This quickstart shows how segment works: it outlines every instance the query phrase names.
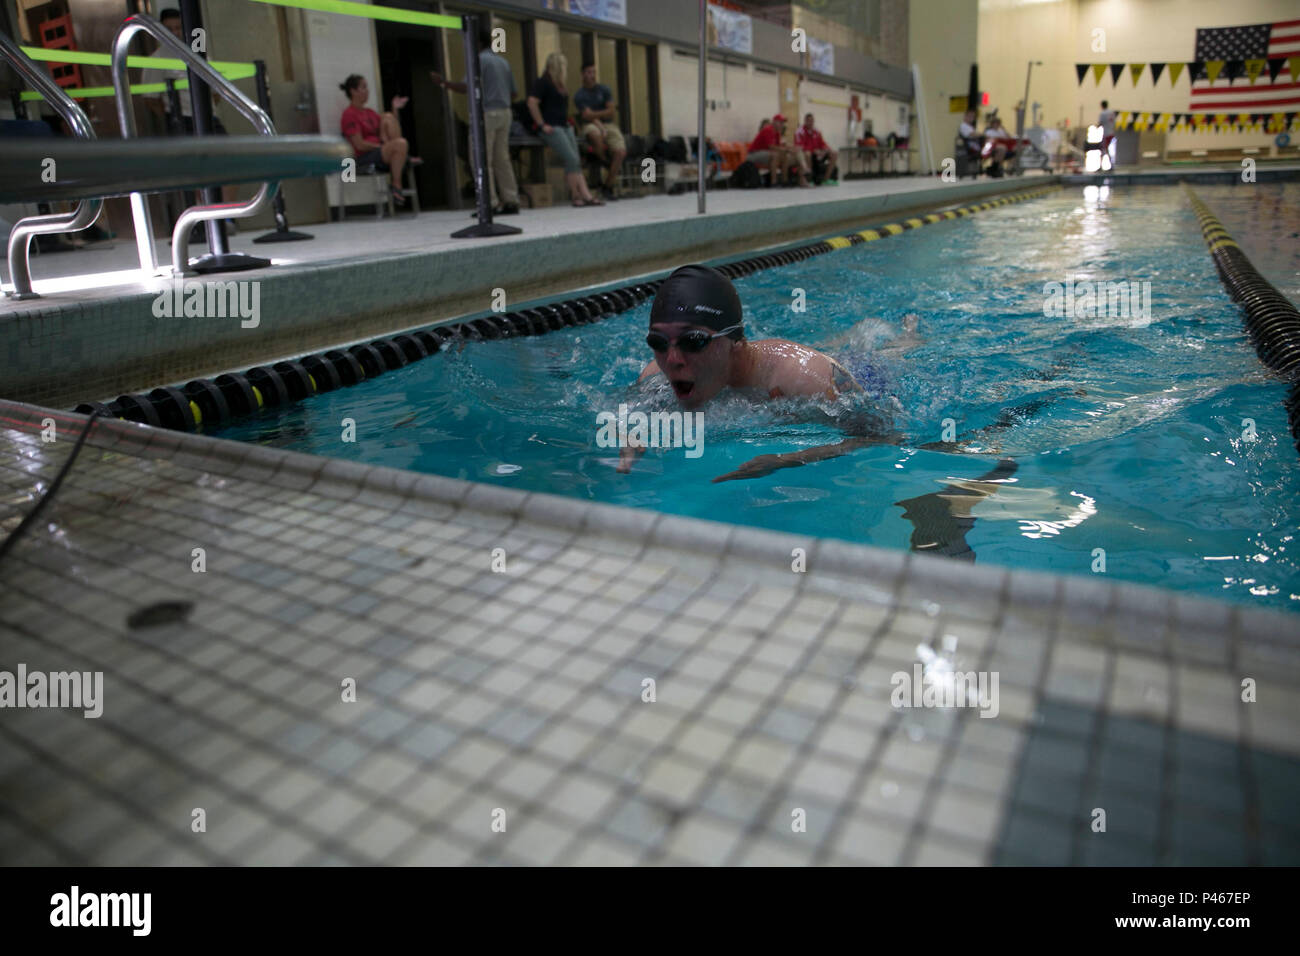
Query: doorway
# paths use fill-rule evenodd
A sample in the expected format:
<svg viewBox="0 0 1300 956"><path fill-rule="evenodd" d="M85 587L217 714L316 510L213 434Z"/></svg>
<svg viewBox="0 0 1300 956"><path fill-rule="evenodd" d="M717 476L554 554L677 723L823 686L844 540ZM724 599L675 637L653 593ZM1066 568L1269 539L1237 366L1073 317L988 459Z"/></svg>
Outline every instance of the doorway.
<svg viewBox="0 0 1300 956"><path fill-rule="evenodd" d="M376 19L374 24L380 71L381 102L374 105L380 113L388 110L394 96L409 96L411 101L399 114L403 135L410 143L410 154L422 158L424 162L412 171L421 209L462 208L455 187L454 149L448 143L447 129L453 128L444 97L430 77L431 70L446 74L442 44L432 28ZM462 42L458 32L453 42Z"/></svg>

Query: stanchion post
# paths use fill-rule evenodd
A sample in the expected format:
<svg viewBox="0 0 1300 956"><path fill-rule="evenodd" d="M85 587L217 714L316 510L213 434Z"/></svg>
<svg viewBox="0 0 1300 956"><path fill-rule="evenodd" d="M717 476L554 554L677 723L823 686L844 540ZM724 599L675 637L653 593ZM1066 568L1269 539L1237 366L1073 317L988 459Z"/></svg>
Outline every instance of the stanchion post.
<svg viewBox="0 0 1300 956"><path fill-rule="evenodd" d="M451 234L453 238L470 238L521 233L520 228L493 223L487 172L487 161L482 99L478 28L480 19L474 15L462 16L466 69L466 87L470 125L470 157L476 192L477 224Z"/></svg>
<svg viewBox="0 0 1300 956"><path fill-rule="evenodd" d="M697 105L697 164L698 214L706 213L706 188L705 165L707 160L705 99L706 95L707 69L707 31L708 13L706 0L699 0L699 67Z"/></svg>
<svg viewBox="0 0 1300 956"><path fill-rule="evenodd" d="M212 112L211 91L207 84L193 69L187 69L195 136L205 136L210 134L212 127ZM184 43L191 48L195 30L202 30L202 18L199 0L180 0L180 8ZM212 255L221 256L228 253L223 224L218 220L207 220L205 225L209 248ZM221 200L219 188L210 186L201 188L200 194L205 205L215 204Z"/></svg>
<svg viewBox="0 0 1300 956"><path fill-rule="evenodd" d="M273 199L272 204L276 227L274 231L253 239L254 244L273 242L309 240L315 238L310 234L290 230L283 193L283 189L278 189ZM270 101L266 63L261 59L255 59L255 83L259 107L272 119L274 119Z"/></svg>

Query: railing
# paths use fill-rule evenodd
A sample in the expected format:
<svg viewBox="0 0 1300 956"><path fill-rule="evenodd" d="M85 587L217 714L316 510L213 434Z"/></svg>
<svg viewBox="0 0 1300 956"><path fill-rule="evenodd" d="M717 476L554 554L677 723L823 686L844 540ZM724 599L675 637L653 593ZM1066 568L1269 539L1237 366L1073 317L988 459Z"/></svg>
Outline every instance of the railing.
<svg viewBox="0 0 1300 956"><path fill-rule="evenodd" d="M38 296L32 289L29 258L30 241L33 236L79 231L93 225L102 211L103 199L81 200L70 213L33 216L22 219L11 230L8 245L8 264L14 288L10 294L19 299L30 299ZM72 134L81 139L96 139L95 134L85 113L65 94L52 78L23 53L17 44L0 32L0 55L34 88L39 91L67 122Z"/></svg>
<svg viewBox="0 0 1300 956"><path fill-rule="evenodd" d="M138 32L147 32L178 59L182 60L219 95L237 109L263 136L274 136L276 132L272 121L264 111L158 21L145 15L135 14L126 18L114 39L111 66L118 116L123 138L135 138L136 130L126 71L128 51L131 41ZM260 211L276 192L279 183L267 182L245 203L196 205L185 210L178 219L172 235L172 268L178 276L189 272L189 232L193 225L215 219L249 217ZM158 268L151 223L142 193L131 193L131 201L141 268L147 272L156 272Z"/></svg>

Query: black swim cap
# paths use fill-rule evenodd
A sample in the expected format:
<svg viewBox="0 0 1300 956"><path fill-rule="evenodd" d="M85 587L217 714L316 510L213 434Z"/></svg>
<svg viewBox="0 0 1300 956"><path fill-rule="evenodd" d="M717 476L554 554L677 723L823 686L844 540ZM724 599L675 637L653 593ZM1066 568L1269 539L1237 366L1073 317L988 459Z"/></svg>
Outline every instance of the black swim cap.
<svg viewBox="0 0 1300 956"><path fill-rule="evenodd" d="M738 294L728 278L710 267L692 264L678 268L663 283L657 291L650 314L650 324L680 322L708 327L720 331L743 323L742 307ZM743 334L742 328L728 334L731 339L739 340Z"/></svg>

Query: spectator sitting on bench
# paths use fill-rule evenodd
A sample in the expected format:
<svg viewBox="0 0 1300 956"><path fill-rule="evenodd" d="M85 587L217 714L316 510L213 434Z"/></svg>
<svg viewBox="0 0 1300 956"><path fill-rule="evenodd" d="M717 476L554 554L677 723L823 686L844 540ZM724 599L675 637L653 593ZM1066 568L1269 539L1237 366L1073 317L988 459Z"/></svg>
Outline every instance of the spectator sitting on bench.
<svg viewBox="0 0 1300 956"><path fill-rule="evenodd" d="M835 149L829 147L819 131L815 127L815 119L811 112L806 114L804 124L795 131L795 144L805 153L814 171L814 183L824 182L838 186L838 171L837 167L838 153ZM821 176L816 175L818 170L822 172Z"/></svg>
<svg viewBox="0 0 1300 956"><path fill-rule="evenodd" d="M544 72L535 82L527 100L530 115L542 139L562 159L572 204L576 207L603 206L605 202L592 196L583 176L576 138L568 119L569 109L565 78L567 71L567 60L562 53L552 52L547 58Z"/></svg>
<svg viewBox="0 0 1300 956"><path fill-rule="evenodd" d="M996 111L988 119L988 126L983 133L988 153L993 161L989 168L989 175L996 178L1004 175L1003 165L1008 153L1008 148L1005 141L1008 137L1007 131L1003 128L1001 119L997 116Z"/></svg>
<svg viewBox="0 0 1300 956"><path fill-rule="evenodd" d="M810 187L807 177L808 169L803 150L782 144L781 139L785 128L786 118L778 113L772 119L771 123L760 126L759 132L748 148L748 159L758 166L769 165L772 184L776 181L778 170L784 170L788 185L790 167L798 167L798 186L803 187Z"/></svg>
<svg viewBox="0 0 1300 956"><path fill-rule="evenodd" d="M491 24L485 21L479 27L479 55L485 141L491 200L495 214L508 215L520 212L518 188L509 153L509 138L512 119L511 102L517 91L512 71L507 61L491 49ZM462 94L468 92L465 84L445 80L439 73L430 71L435 84Z"/></svg>
<svg viewBox="0 0 1300 956"><path fill-rule="evenodd" d="M586 62L582 70L582 87L575 91L573 98L580 122L580 136L588 142L601 162L609 164L608 180L602 191L606 199L618 200L618 180L627 151L623 134L613 123L615 108L611 91L607 85L596 83L596 68L594 63Z"/></svg>
<svg viewBox="0 0 1300 956"><path fill-rule="evenodd" d="M390 191L394 205L405 206L408 202L402 190L402 172L408 160L409 143L402 135L396 114L409 100L403 96L394 96L391 106L393 110L382 115L365 106L369 93L367 82L361 75L352 74L339 87L349 97L350 105L343 112L341 119L341 133L353 147L358 167L373 166L379 171L390 171ZM411 158L412 163L421 162L416 158Z"/></svg>
<svg viewBox="0 0 1300 956"><path fill-rule="evenodd" d="M964 114L958 130L958 138L965 148L968 158L977 162L980 158L982 147L982 138L975 127L976 111L968 110Z"/></svg>

